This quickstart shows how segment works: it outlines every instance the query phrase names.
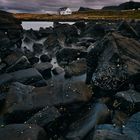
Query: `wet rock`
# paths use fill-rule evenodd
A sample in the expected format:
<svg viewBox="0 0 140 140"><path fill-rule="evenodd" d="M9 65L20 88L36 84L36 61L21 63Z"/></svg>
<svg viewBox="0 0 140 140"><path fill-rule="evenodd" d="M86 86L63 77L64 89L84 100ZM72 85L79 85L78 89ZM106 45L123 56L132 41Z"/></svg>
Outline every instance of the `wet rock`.
<svg viewBox="0 0 140 140"><path fill-rule="evenodd" d="M13 83L10 88L9 92L7 93L5 109L5 122L8 123L22 123L25 121L26 121L32 116L40 110L48 106L58 106L65 105L63 106L76 104L80 105L83 104L87 102L91 99L92 94L92 90L86 85L82 82L65 83L55 82L55 85L49 84L49 85L45 87L41 87L35 88L32 86L27 86L20 83Z"/></svg>
<svg viewBox="0 0 140 140"><path fill-rule="evenodd" d="M28 37L26 37L22 40L26 43L31 43L33 41Z"/></svg>
<svg viewBox="0 0 140 140"><path fill-rule="evenodd" d="M0 75L0 87L3 86L5 86L13 81L13 76L9 74L4 74Z"/></svg>
<svg viewBox="0 0 140 140"><path fill-rule="evenodd" d="M28 68L30 69L21 70L13 72L8 74L4 74L0 75L0 80L1 78L0 82L0 86L5 85L3 84L8 84L12 82L17 82L15 81L20 82L26 84L32 84L37 82L41 80L43 80L43 78L41 74L35 69L33 68Z"/></svg>
<svg viewBox="0 0 140 140"><path fill-rule="evenodd" d="M100 103L96 103L94 107L90 107L92 108L87 112L85 116L76 122L72 124L68 133L66 137L69 140L83 140L86 135L99 124L105 122L109 114L109 111L106 105Z"/></svg>
<svg viewBox="0 0 140 140"><path fill-rule="evenodd" d="M103 23L98 23L96 24L92 22L89 22L86 27L85 32L82 34L85 36L93 37L94 38L99 39L103 37L106 33L106 30L107 26L106 28L107 25Z"/></svg>
<svg viewBox="0 0 140 140"><path fill-rule="evenodd" d="M131 113L132 112L136 111L140 111L140 93L133 90L127 90L129 91L125 91L119 92L115 95L118 103L119 104L118 107L119 108L125 112Z"/></svg>
<svg viewBox="0 0 140 140"><path fill-rule="evenodd" d="M37 70L33 68L29 68L29 69L22 70L11 73L9 74L13 76L14 81L17 81L25 84L29 84L34 83L43 79L41 75Z"/></svg>
<svg viewBox="0 0 140 140"><path fill-rule="evenodd" d="M40 39L40 37L39 32L32 29L28 30L26 30L25 35L27 37L33 40L38 41L36 40Z"/></svg>
<svg viewBox="0 0 140 140"><path fill-rule="evenodd" d="M45 127L46 126L47 128L47 125L51 123L55 123L55 122L61 115L55 107L47 106L47 107L37 113L33 116L27 121L24 123L29 124L37 124L38 126Z"/></svg>
<svg viewBox="0 0 140 140"><path fill-rule="evenodd" d="M75 23L74 22L74 26L76 26L79 30L83 32L85 30L86 24L84 21L80 21Z"/></svg>
<svg viewBox="0 0 140 140"><path fill-rule="evenodd" d="M87 74L87 84L92 79L94 84L104 90L117 90L126 89L129 87L128 84L130 82L129 78L133 79L135 74L139 75L140 65L139 61L140 59L139 55L140 51L140 43L133 39L127 38L118 34L114 33L110 33L105 36L102 41L98 42L89 52L87 58L87 67L88 65Z"/></svg>
<svg viewBox="0 0 140 140"><path fill-rule="evenodd" d="M0 93L0 111L3 109L6 98L6 94L4 93Z"/></svg>
<svg viewBox="0 0 140 140"><path fill-rule="evenodd" d="M113 124L120 127L124 125L125 122L128 117L129 116L125 113L121 111L116 110L114 113L112 121Z"/></svg>
<svg viewBox="0 0 140 140"><path fill-rule="evenodd" d="M118 29L118 31L120 31L122 35L134 38L138 38L139 36L136 30L130 25L129 24L127 21L122 21L119 26Z"/></svg>
<svg viewBox="0 0 140 140"><path fill-rule="evenodd" d="M56 52L62 48L60 44L56 35L54 34L52 34L48 36L46 40L45 40L43 44L45 48L50 55L54 55Z"/></svg>
<svg viewBox="0 0 140 140"><path fill-rule="evenodd" d="M35 57L28 58L29 61L31 65L33 65L39 62L39 58L34 56Z"/></svg>
<svg viewBox="0 0 140 140"><path fill-rule="evenodd" d="M126 124L124 126L123 133L128 135L132 140L139 140L140 138L140 112L139 112L135 114L130 117L130 120L129 118L127 122L126 120Z"/></svg>
<svg viewBox="0 0 140 140"><path fill-rule="evenodd" d="M64 42L69 44L70 43L75 42L77 37L78 37L78 28L77 30L76 26L67 24L59 24L61 23L57 24L57 26L55 26L54 31L58 37L59 38L63 38L63 40Z"/></svg>
<svg viewBox="0 0 140 140"><path fill-rule="evenodd" d="M31 68L31 65L26 56L23 56L21 57L13 64L9 66L6 70L6 72L13 72L19 70L28 69L26 68Z"/></svg>
<svg viewBox="0 0 140 140"><path fill-rule="evenodd" d="M53 67L54 66L50 63L46 62L47 63L40 63L35 65L35 67L43 76L44 77L52 76L51 75L51 70Z"/></svg>
<svg viewBox="0 0 140 140"><path fill-rule="evenodd" d="M13 125L8 125L1 128L0 129L0 136L1 140L30 140L28 139L33 140L46 140L48 139L47 136L46 132L43 130L44 129L36 125L19 124L11 124Z"/></svg>
<svg viewBox="0 0 140 140"><path fill-rule="evenodd" d="M53 34L53 28L51 27L49 28L47 28L43 29L45 28L40 28L39 31L40 36L43 38L43 37L47 37L48 35Z"/></svg>
<svg viewBox="0 0 140 140"><path fill-rule="evenodd" d="M86 73L87 68L86 61L85 59L82 59L74 61L64 68L65 72L65 77L69 77L76 76Z"/></svg>
<svg viewBox="0 0 140 140"><path fill-rule="evenodd" d="M49 62L53 59L48 55L44 54L40 56L40 57L41 62L45 63L43 62Z"/></svg>
<svg viewBox="0 0 140 140"><path fill-rule="evenodd" d="M5 71L7 65L4 63L0 63L0 73L6 72Z"/></svg>
<svg viewBox="0 0 140 140"><path fill-rule="evenodd" d="M21 46L22 40L21 42L22 37L23 33L22 35L23 29L21 25L21 22L19 21L15 18L14 17L11 13L6 12L2 11L0 11L0 31L2 31L7 37L5 39L6 39L5 42L6 41L3 45L0 43L2 46L0 48L3 48L5 52L3 53L1 50L1 52L4 56L12 47L16 45L16 46L20 48ZM3 40L4 38L1 38L4 42L4 40Z"/></svg>
<svg viewBox="0 0 140 140"><path fill-rule="evenodd" d="M122 131L118 128L116 128L112 125L106 124L105 125L101 125L97 126L92 138L90 139L93 140L104 140L102 139L107 140L119 140L117 139L122 140L133 140L131 138L126 135L120 132Z"/></svg>
<svg viewBox="0 0 140 140"><path fill-rule="evenodd" d="M77 58L80 58L82 53L85 52L81 50L83 49L69 48L68 47L66 48L61 49L59 52L58 51L56 55L58 63L64 62L68 62L67 63L74 61L72 60L77 60Z"/></svg>
<svg viewBox="0 0 140 140"><path fill-rule="evenodd" d="M38 43L36 43L33 45L33 49L34 53L38 54L42 53L43 49L43 45Z"/></svg>
<svg viewBox="0 0 140 140"><path fill-rule="evenodd" d="M57 67L52 70L52 71L54 75L58 75L64 72L64 69L60 67Z"/></svg>

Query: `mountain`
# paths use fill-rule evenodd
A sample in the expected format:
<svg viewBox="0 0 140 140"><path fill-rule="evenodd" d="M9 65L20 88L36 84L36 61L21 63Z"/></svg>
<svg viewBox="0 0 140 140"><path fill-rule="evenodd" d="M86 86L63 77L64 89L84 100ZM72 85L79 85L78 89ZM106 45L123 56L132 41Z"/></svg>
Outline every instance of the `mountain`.
<svg viewBox="0 0 140 140"><path fill-rule="evenodd" d="M125 10L136 9L140 8L140 2L128 1L130 2L126 2L121 4L117 6L108 6L101 8L104 10Z"/></svg>
<svg viewBox="0 0 140 140"><path fill-rule="evenodd" d="M80 7L78 11L81 12L88 11L92 11L95 10L90 8L84 7Z"/></svg>

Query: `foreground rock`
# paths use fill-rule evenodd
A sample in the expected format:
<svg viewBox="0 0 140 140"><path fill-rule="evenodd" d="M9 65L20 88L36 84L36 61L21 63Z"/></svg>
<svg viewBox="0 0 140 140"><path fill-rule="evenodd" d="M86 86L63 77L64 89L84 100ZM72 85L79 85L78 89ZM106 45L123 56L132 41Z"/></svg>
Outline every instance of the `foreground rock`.
<svg viewBox="0 0 140 140"><path fill-rule="evenodd" d="M86 60L85 59L81 59L79 60L73 61L73 62L66 66L65 66L64 70L65 68L65 77L69 77L76 76L86 73L87 65L86 64Z"/></svg>
<svg viewBox="0 0 140 140"><path fill-rule="evenodd" d="M119 106L118 107L124 111L125 112L126 112L130 113L136 111L134 112L139 111L140 111L140 93L133 90L127 90L129 91L125 91L117 93L116 96Z"/></svg>
<svg viewBox="0 0 140 140"><path fill-rule="evenodd" d="M27 121L25 122L28 124L37 124L38 126L45 127L46 125L46 128L48 124L53 123L51 124L55 123L55 122L61 115L55 107L47 106L47 107L37 113Z"/></svg>
<svg viewBox="0 0 140 140"><path fill-rule="evenodd" d="M139 112L135 114L130 117L130 120L129 118L127 122L126 120L126 125L125 125L123 133L128 135L132 140L139 140L140 138L140 112Z"/></svg>
<svg viewBox="0 0 140 140"><path fill-rule="evenodd" d="M36 125L19 124L18 124L11 124L13 125L9 125L2 127L4 128L0 128L0 139L3 140L46 140L48 139L47 136L46 132L40 127Z"/></svg>
<svg viewBox="0 0 140 140"><path fill-rule="evenodd" d="M140 43L133 39L127 38L115 33L111 33L107 35L106 35L101 42L97 43L93 49L89 52L87 60L88 69L87 74L87 83L90 83L91 79L93 80L94 84L104 90L117 90L128 88L128 84L131 80L129 79L133 79L135 82L134 78L136 74L137 76L135 77L139 77L140 65Z"/></svg>
<svg viewBox="0 0 140 140"><path fill-rule="evenodd" d="M93 129L95 128L97 124L104 123L108 117L109 113L109 111L106 105L100 103L96 103L94 107L90 107L92 108L90 109L89 110L85 115L85 116L76 122L71 125L70 130L67 135L66 138L69 140L83 140L86 135Z"/></svg>
<svg viewBox="0 0 140 140"><path fill-rule="evenodd" d="M92 93L91 89L82 82L64 83L60 83L56 82L55 85L52 85L52 84L45 87L37 88L32 87L34 86L28 86L18 83L14 83L10 88L9 92L7 93L5 111L5 122L20 123L28 120L33 114L38 112L40 110L48 106L60 106L62 105L67 106L65 105L71 106L76 104L81 106L83 104L87 102L91 99ZM17 119L14 118L18 117L17 118Z"/></svg>
<svg viewBox="0 0 140 140"><path fill-rule="evenodd" d="M91 140L104 140L102 139L107 140L132 140L130 137L125 134L121 133L121 129L117 128L116 128L112 125L107 124L105 125L101 125L97 126L95 132L93 134L93 138L92 136Z"/></svg>
<svg viewBox="0 0 140 140"><path fill-rule="evenodd" d="M7 74L0 75L0 79L2 79L0 82L0 86L11 82L13 81L14 82L20 82L24 84L32 84L41 80L43 80L43 78L41 74L35 69L33 68L28 68L30 69L21 70L17 71Z"/></svg>

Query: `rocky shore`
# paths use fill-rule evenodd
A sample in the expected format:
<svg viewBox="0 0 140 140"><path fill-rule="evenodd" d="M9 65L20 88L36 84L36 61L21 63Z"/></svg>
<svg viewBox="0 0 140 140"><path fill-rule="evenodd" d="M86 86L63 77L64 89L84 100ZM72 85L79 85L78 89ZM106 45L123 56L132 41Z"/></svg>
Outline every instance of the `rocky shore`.
<svg viewBox="0 0 140 140"><path fill-rule="evenodd" d="M140 140L140 21L94 21L86 23L82 21L77 22L72 25L66 24L61 24L55 21L53 27L40 28L38 31L33 29L27 30L23 29L20 22L7 12L0 11L0 140Z"/></svg>

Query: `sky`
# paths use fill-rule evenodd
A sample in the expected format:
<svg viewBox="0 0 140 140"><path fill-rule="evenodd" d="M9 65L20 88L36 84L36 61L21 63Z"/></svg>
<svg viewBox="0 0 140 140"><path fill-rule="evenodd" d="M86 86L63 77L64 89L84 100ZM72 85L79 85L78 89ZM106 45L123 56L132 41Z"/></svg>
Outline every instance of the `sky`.
<svg viewBox="0 0 140 140"><path fill-rule="evenodd" d="M65 6L69 7L73 10L77 10L80 7L87 7L97 9L99 9L105 6L113 5L117 5L121 3L129 1L130 0L0 0L0 8L1 10L5 10L13 12L32 12L43 13L47 11L56 11L61 7ZM140 2L140 0L134 0L139 2Z"/></svg>

